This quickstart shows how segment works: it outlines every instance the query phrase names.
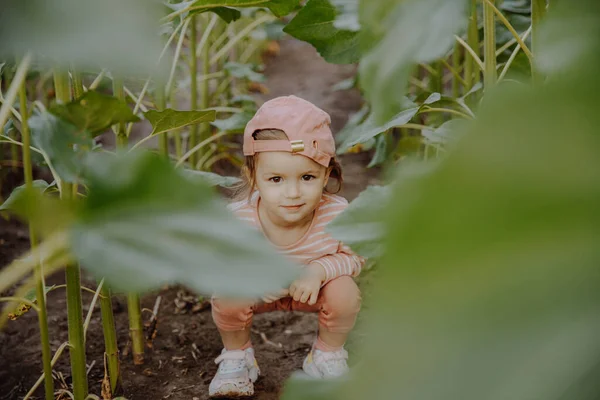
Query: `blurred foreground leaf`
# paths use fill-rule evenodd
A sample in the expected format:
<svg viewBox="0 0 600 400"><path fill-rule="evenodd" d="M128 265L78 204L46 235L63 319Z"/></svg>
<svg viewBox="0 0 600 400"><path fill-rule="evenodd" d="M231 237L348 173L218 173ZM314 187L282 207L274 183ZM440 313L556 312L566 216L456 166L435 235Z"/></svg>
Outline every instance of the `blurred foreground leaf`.
<svg viewBox="0 0 600 400"><path fill-rule="evenodd" d="M168 108L162 111L152 110L147 111L144 115L152 125L153 129L150 135L154 135L162 133L187 126L204 122L214 121L217 113L213 110L205 111L179 111Z"/></svg>
<svg viewBox="0 0 600 400"><path fill-rule="evenodd" d="M386 219L386 253L379 272L365 348L349 382L325 395L315 393L314 386L294 384L295 392L284 395L283 399L399 399L424 400L504 399L593 400L600 394L600 245L600 134L600 115L595 110L600 101L600 81L594 67L600 60L600 36L591 34L600 26L600 7L597 2L583 1L577 6L581 19L594 18L597 24L564 26L551 19L548 26L561 27L566 40L581 35L580 29L587 27L589 51L571 63L573 74L549 76L545 87L506 86L488 94L477 119L452 153L433 172L409 184L396 186L388 207L379 216ZM573 3L558 2L553 17L559 19L573 7Z"/></svg>
<svg viewBox="0 0 600 400"><path fill-rule="evenodd" d="M204 294L217 293L238 296L256 296L284 286L292 280L297 269L275 252L260 234L237 219L214 194L207 184L194 184L179 174L166 159L150 153L135 153L120 157L97 154L90 158L89 169L86 175L89 183L89 194L83 206L80 219L72 229L71 236L74 252L84 267L97 276L103 276L117 290L142 291L154 288L169 282L180 282Z"/></svg>
<svg viewBox="0 0 600 400"><path fill-rule="evenodd" d="M137 122L139 119L124 101L120 100L115 97L106 95L95 91L88 91L81 97L67 104L58 104L51 108L50 112L56 115L80 129L82 131L87 131L96 135L101 133L112 125L121 122Z"/></svg>
<svg viewBox="0 0 600 400"><path fill-rule="evenodd" d="M387 186L370 186L351 202L347 208L327 226L326 231L338 240L349 246L356 252L362 256L369 258L379 257L383 255L383 242L385 230L384 223L384 219L380 217L380 207L385 207L389 201L391 196L391 188ZM377 203L377 207L373 206Z"/></svg>
<svg viewBox="0 0 600 400"><path fill-rule="evenodd" d="M160 17L160 2L139 0L122 1L118 0L54 0L50 2L43 0L4 0L1 5L0 20L0 58L11 56L22 56L26 50L32 50L37 56L35 62L44 64L48 67L55 67L58 62L64 69L74 64L81 70L88 68L98 70L104 67L115 73L144 75L154 72L162 46L158 30L158 21Z"/></svg>

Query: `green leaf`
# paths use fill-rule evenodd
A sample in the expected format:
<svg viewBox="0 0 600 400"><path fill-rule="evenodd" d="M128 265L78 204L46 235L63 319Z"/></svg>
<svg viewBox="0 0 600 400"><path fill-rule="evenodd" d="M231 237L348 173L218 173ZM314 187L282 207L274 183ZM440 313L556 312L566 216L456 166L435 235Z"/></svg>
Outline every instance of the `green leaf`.
<svg viewBox="0 0 600 400"><path fill-rule="evenodd" d="M212 12L219 16L222 20L228 23L238 20L241 16L241 12L238 10L226 7L217 7L213 8L192 10L190 13L186 12L181 14L180 16L183 20L189 15L200 14L206 12ZM190 5L194 3L194 1L187 1L189 2L175 3L166 5L176 11L180 9L183 9Z"/></svg>
<svg viewBox="0 0 600 400"><path fill-rule="evenodd" d="M531 15L531 0L503 0L500 4L500 9L505 12L522 14L527 15Z"/></svg>
<svg viewBox="0 0 600 400"><path fill-rule="evenodd" d="M466 23L465 8L466 2L462 0L407 0L403 1L381 0L361 2L361 20L362 32L368 32L361 36L361 48L365 53L359 68L362 87L372 106L375 123L381 124L389 120L403 108L398 94L405 93L409 75L413 65L420 62L428 63L444 55L454 43L454 36Z"/></svg>
<svg viewBox="0 0 600 400"><path fill-rule="evenodd" d="M355 128L362 123L369 112L369 108L366 103L361 109L350 116L346 124L335 136L336 144L343 143Z"/></svg>
<svg viewBox="0 0 600 400"><path fill-rule="evenodd" d="M124 101L120 100L115 97L106 95L95 91L88 91L82 97L67 104L58 104L52 107L49 111L82 131L86 131L98 135L114 124L122 122L136 122L140 120L132 111Z"/></svg>
<svg viewBox="0 0 600 400"><path fill-rule="evenodd" d="M93 139L88 131L83 131L48 112L44 112L33 116L28 120L32 135L32 140L35 146L43 151L47 156L52 167L63 181L72 183L76 183L80 182L84 165L84 161L90 151L93 147Z"/></svg>
<svg viewBox="0 0 600 400"><path fill-rule="evenodd" d="M599 395L598 364L600 357L600 272L598 265L600 258L600 134L600 115L596 110L600 100L600 81L595 66L600 60L600 36L593 36L584 44L596 43L570 62L569 73L549 76L544 86L505 85L487 94L478 116L456 148L431 173L405 187L395 187L390 203L380 214L386 221L386 254L378 270L378 288L372 300L369 329L358 367L349 382L326 398L351 400L364 398L428 400L500 399L593 400ZM546 22L571 39L583 28L600 26L600 7L596 1L558 2ZM565 25L559 23L571 7L581 7ZM569 24L576 20L587 21L582 24Z"/></svg>
<svg viewBox="0 0 600 400"><path fill-rule="evenodd" d="M184 176L194 182L199 182L207 184L211 186L219 186L227 188L234 186L240 183L241 179L237 177L227 176L223 176L215 173L204 171L199 171L195 170L185 169L183 172Z"/></svg>
<svg viewBox="0 0 600 400"><path fill-rule="evenodd" d="M168 108L162 111L150 110L144 114L145 118L150 122L153 128L151 135L159 134L173 130L200 123L214 121L217 113L213 110L203 111L179 111Z"/></svg>
<svg viewBox="0 0 600 400"><path fill-rule="evenodd" d="M135 74L141 76L156 72L156 62L161 52L163 45L156 31L161 9L160 2L140 0L108 0L99 2L94 0L53 0L50 7L46 0L8 0L2 2L0 17L0 59L7 59L11 56L22 57L25 48L40 56L35 58L36 69L69 68L74 64L80 70L97 70L99 65L118 75Z"/></svg>
<svg viewBox="0 0 600 400"><path fill-rule="evenodd" d="M448 97L442 96L438 93L430 93L420 106L414 103L405 97L401 99L402 105L405 109L392 117L389 121L381 125L376 124L374 115L372 114L362 123L353 127L344 128L343 136L344 140L336 152L341 155L357 144L363 143L388 130L405 124L410 121L422 110L423 106L436 104L440 102L450 103L461 109L462 111L466 110L470 111L467 106L458 102L458 101Z"/></svg>
<svg viewBox="0 0 600 400"><path fill-rule="evenodd" d="M234 62L227 62L224 66L225 70L232 76L236 78L242 78L247 79L254 82L264 82L265 78L263 74L255 72L250 64L242 64Z"/></svg>
<svg viewBox="0 0 600 400"><path fill-rule="evenodd" d="M244 112L234 114L230 117L226 119L214 121L210 124L216 127L221 131L239 132L243 132L244 128L253 116L253 113L248 112L244 111Z"/></svg>
<svg viewBox="0 0 600 400"><path fill-rule="evenodd" d="M27 185L22 185L17 187L12 191L10 195L0 206L0 211L4 211L15 210L18 208L17 201L25 190ZM34 180L32 183L32 187L38 190L43 193L50 185L46 181L42 180Z"/></svg>
<svg viewBox="0 0 600 400"><path fill-rule="evenodd" d="M380 257L383 253L383 241L385 234L384 220L380 216L380 208L384 207L389 201L391 197L391 188L388 186L370 186L360 193L358 197L351 202L347 208L326 227L326 231L338 240L349 246L356 252L362 256L369 258L375 258Z"/></svg>
<svg viewBox="0 0 600 400"><path fill-rule="evenodd" d="M33 229L43 236L47 236L56 231L63 229L73 221L78 208L78 205L66 200L60 200L59 198L45 194L46 190L53 187L42 180L35 180L30 190L23 185L15 188L9 197L0 207L0 212L9 212L28 222Z"/></svg>
<svg viewBox="0 0 600 400"><path fill-rule="evenodd" d="M375 153L369 164L368 163L367 168L372 168L379 165L383 164L387 160L388 154L388 140L386 135L380 135L376 137L376 142Z"/></svg>
<svg viewBox="0 0 600 400"><path fill-rule="evenodd" d="M343 64L353 63L358 61L360 57L358 43L357 32L346 30L341 30L335 27L334 23L337 13L336 8L327 0L309 0L307 3L289 23L284 29L285 32L296 38L307 42L314 46L322 57L330 63Z"/></svg>
<svg viewBox="0 0 600 400"><path fill-rule="evenodd" d="M429 144L434 144L447 145L456 142L460 137L460 133L465 130L465 126L469 123L463 119L454 119L445 122L437 128L422 130L422 134L425 139L425 142Z"/></svg>
<svg viewBox="0 0 600 400"><path fill-rule="evenodd" d="M169 161L155 154L134 152L123 155L94 154L88 166L89 194L84 203L80 218L71 231L72 250L84 267L97 276L105 276L111 287L126 291L145 291L169 282L180 282L204 295L214 293L236 296L254 296L288 285L299 270L274 251L261 234L235 217L207 184L194 184L173 167Z"/></svg>
<svg viewBox="0 0 600 400"><path fill-rule="evenodd" d="M255 106L256 102L255 98L250 95L246 95L242 94L241 95L237 95L235 96L230 100L231 104L242 103L250 103L250 104Z"/></svg>
<svg viewBox="0 0 600 400"><path fill-rule="evenodd" d="M3 129L3 134L10 137L11 132L15 130L16 129L14 123L12 119L8 119L8 120L4 126Z"/></svg>
<svg viewBox="0 0 600 400"><path fill-rule="evenodd" d="M355 145L359 143L363 143L372 138L394 127L403 125L409 122L419 111L421 107L417 106L402 111L393 117L386 123L382 125L376 124L374 116L372 114L361 124L355 127L351 132L347 133L346 140L342 143L337 151L338 154L342 154Z"/></svg>
<svg viewBox="0 0 600 400"><path fill-rule="evenodd" d="M218 8L214 8L210 9L210 11L216 14L223 20L227 23L229 23L237 20L242 17L241 16L241 12L238 10L226 7L216 7Z"/></svg>
<svg viewBox="0 0 600 400"><path fill-rule="evenodd" d="M23 303L19 303L12 312L9 312L7 316L11 320L15 320L17 319L29 311L31 307L27 304ZM31 301L29 302L37 303L37 299L36 288L32 288L24 297L25 299ZM56 285L46 286L45 285L44 290L45 294L55 289Z"/></svg>
<svg viewBox="0 0 600 400"><path fill-rule="evenodd" d="M272 13L279 17L287 15L296 9L299 5L299 0L197 0L193 3L193 7L219 8L220 7L265 7L271 10Z"/></svg>

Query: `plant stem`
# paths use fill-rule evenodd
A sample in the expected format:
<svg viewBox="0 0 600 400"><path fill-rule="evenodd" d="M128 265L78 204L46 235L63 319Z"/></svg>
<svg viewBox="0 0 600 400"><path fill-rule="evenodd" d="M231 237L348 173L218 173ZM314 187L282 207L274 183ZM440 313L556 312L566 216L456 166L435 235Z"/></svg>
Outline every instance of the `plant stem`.
<svg viewBox="0 0 600 400"><path fill-rule="evenodd" d="M209 38L207 35L206 41L202 48L202 72L206 77L210 72L210 59L209 61L210 53ZM204 110L209 107L209 80L203 80L201 83L201 90L200 109ZM199 130L199 134L198 141L201 142L205 141L210 135L210 126L208 122L200 124ZM202 150L196 153L196 160L202 156ZM192 165L196 165L193 162Z"/></svg>
<svg viewBox="0 0 600 400"><path fill-rule="evenodd" d="M494 0L484 1L483 5L484 9L484 60L485 64L484 75L484 91L493 88L497 82L496 59L495 30L495 25Z"/></svg>
<svg viewBox="0 0 600 400"><path fill-rule="evenodd" d="M45 285L43 274L42 264L38 263L34 270L36 286L36 296L39 309L38 314L38 319L41 339L43 371L44 371L45 394L46 400L54 400L54 387L52 375L51 354L49 339L46 304ZM32 188L33 178L30 145L30 133L28 123L28 113L25 80L20 85L20 110L22 118L21 129L22 140L23 142L22 150L25 184L28 189ZM35 231L30 224L29 229L30 247L35 250L37 244L37 239Z"/></svg>
<svg viewBox="0 0 600 400"><path fill-rule="evenodd" d="M161 111L165 109L166 107L165 91L165 87L164 83L159 79L156 84L156 105L158 110ZM160 152L163 156L168 157L169 152L168 135L165 134L160 136L159 141L159 146Z"/></svg>
<svg viewBox="0 0 600 400"><path fill-rule="evenodd" d="M128 307L129 323L132 343L134 364L139 365L143 364L144 360L144 340L143 336L140 304L138 295L134 293L127 293L128 303ZM128 139L125 133L125 124L120 122L117 132L117 150L125 150L128 144ZM118 78L113 78L113 90L114 96L121 100L125 99L122 80ZM105 342L106 352L108 356L114 355L118 357L116 350L116 337L113 343L110 344L111 348L108 348L109 344ZM102 314L108 313L107 307L110 307L110 312L112 315L112 304L107 304L102 307ZM111 328L104 326L105 333ZM114 319L111 315L108 319L112 319L114 330ZM109 335L113 335L115 332L109 332ZM111 388L114 382L111 379ZM118 370L118 358L117 360L117 372ZM138 332L142 333L140 338Z"/></svg>
<svg viewBox="0 0 600 400"><path fill-rule="evenodd" d="M197 24L196 15L191 16L190 29L190 66L191 88L191 110L197 110L198 102L197 57L196 47L197 45ZM195 124L190 127L189 148L193 148L198 142L198 125ZM195 166L197 159L197 155L194 153L190 159L192 167Z"/></svg>
<svg viewBox="0 0 600 400"><path fill-rule="evenodd" d="M484 4L490 7L496 15L499 20L503 23L513 36L513 37L519 44L531 63L533 64L533 55L530 50L515 29L508 20L497 7L493 4L493 0L484 0Z"/></svg>
<svg viewBox="0 0 600 400"><path fill-rule="evenodd" d="M127 142L126 127L124 122L121 122L117 125L116 134L117 149L125 149L127 146ZM117 77L113 77L113 96L120 100L124 100L125 99L122 79Z"/></svg>
<svg viewBox="0 0 600 400"><path fill-rule="evenodd" d="M115 325L112 305L112 301L110 288L106 285L103 285L101 291L101 297L100 301L102 320L106 356L108 361L108 371L112 394L115 394L118 389L121 385L119 353L118 348Z"/></svg>
<svg viewBox="0 0 600 400"><path fill-rule="evenodd" d="M24 81L31 62L31 54L28 53L23 59L19 65L4 99L4 102L0 108L0 127L4 126L11 112L12 105L16 98L22 81Z"/></svg>
<svg viewBox="0 0 600 400"><path fill-rule="evenodd" d="M479 34L478 23L477 4L477 0L471 0L471 7L467 37L467 42L477 55L479 55ZM478 82L480 77L475 60L471 54L465 54L465 80L467 84L465 90L467 93Z"/></svg>
<svg viewBox="0 0 600 400"><path fill-rule="evenodd" d="M71 366L71 370L73 385L73 394L76 400L83 400L87 397L88 389L86 370L85 337L84 335L81 292L80 269L79 265L75 262L67 265L65 271L66 281L69 348ZM56 70L54 72L54 82L57 101L62 104L68 103L71 99L71 93L69 83L69 77L67 72ZM62 181L61 184L61 197L65 199L71 199L73 191L73 184Z"/></svg>
<svg viewBox="0 0 600 400"><path fill-rule="evenodd" d="M443 86L442 82L444 69L442 61L436 61L433 65L433 70L430 76L430 92L436 92L442 94L443 90Z"/></svg>
<svg viewBox="0 0 600 400"><path fill-rule="evenodd" d="M532 0L531 5L532 3L531 15L532 13L532 49L534 54L537 54L539 47L539 27L540 23L543 19L546 13L546 0ZM539 83L543 78L540 73L536 71L535 65L531 64L532 72L533 83Z"/></svg>
<svg viewBox="0 0 600 400"><path fill-rule="evenodd" d="M461 62L461 52L462 48L458 42L456 42L454 48L452 56L452 65L456 71L459 71ZM453 97L458 98L460 95L460 89L461 81L457 78L461 75L457 75L452 80L452 93Z"/></svg>
<svg viewBox="0 0 600 400"><path fill-rule="evenodd" d="M84 90L81 75L73 68L71 68L72 79L73 83L74 95L76 99L80 98L84 94Z"/></svg>
<svg viewBox="0 0 600 400"><path fill-rule="evenodd" d="M134 364L139 365L144 364L144 338L142 326L142 320L141 316L139 295L130 293L127 296L130 332L132 344L132 351Z"/></svg>

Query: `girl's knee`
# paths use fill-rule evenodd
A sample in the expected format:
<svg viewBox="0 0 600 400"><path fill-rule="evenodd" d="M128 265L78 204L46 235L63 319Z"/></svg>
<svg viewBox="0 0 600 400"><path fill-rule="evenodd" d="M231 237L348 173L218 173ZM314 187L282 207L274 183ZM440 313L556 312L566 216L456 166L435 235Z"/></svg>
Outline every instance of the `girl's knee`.
<svg viewBox="0 0 600 400"><path fill-rule="evenodd" d="M341 276L331 281L322 288L323 294L323 308L329 312L345 315L357 314L360 309L361 301L361 297L360 290L351 276Z"/></svg>
<svg viewBox="0 0 600 400"><path fill-rule="evenodd" d="M243 330L251 324L253 313L253 303L246 301L223 299L213 297L211 300L212 310L212 316L215 323L220 330L230 331Z"/></svg>

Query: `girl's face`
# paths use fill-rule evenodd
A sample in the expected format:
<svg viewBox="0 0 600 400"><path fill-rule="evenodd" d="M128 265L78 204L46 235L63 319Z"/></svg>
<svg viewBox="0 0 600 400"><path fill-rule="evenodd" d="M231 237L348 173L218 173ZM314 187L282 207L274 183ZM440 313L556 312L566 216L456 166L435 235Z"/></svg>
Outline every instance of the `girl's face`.
<svg viewBox="0 0 600 400"><path fill-rule="evenodd" d="M320 202L324 188L329 178L330 169L326 168L307 157L286 152L262 152L256 157L255 182L261 198L261 205L267 213L270 220L277 225L288 226L308 221L312 218L312 214Z"/></svg>

